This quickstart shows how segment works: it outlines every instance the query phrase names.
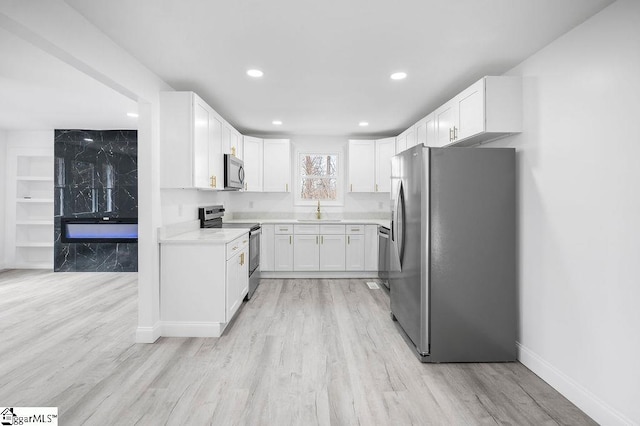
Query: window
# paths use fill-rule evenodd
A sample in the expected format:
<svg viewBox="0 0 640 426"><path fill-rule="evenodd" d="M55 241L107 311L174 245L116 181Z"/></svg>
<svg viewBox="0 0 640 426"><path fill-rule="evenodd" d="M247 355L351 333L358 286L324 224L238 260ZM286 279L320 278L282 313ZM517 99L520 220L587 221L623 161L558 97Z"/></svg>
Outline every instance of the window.
<svg viewBox="0 0 640 426"><path fill-rule="evenodd" d="M339 189L341 184L339 163L340 157L338 153L314 153L300 152L298 155L298 185L296 198L299 204L312 204L318 201L324 201L330 204L339 204L341 195Z"/></svg>

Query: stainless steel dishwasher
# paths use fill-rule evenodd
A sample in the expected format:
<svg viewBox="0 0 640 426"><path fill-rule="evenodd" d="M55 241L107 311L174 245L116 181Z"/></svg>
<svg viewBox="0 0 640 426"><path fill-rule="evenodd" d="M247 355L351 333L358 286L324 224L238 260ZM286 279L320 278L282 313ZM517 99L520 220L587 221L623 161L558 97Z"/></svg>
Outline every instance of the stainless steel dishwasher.
<svg viewBox="0 0 640 426"><path fill-rule="evenodd" d="M389 243L389 239L390 229L386 227L379 225L378 228L379 250L378 253L378 276L381 282L389 289L389 268L390 264Z"/></svg>

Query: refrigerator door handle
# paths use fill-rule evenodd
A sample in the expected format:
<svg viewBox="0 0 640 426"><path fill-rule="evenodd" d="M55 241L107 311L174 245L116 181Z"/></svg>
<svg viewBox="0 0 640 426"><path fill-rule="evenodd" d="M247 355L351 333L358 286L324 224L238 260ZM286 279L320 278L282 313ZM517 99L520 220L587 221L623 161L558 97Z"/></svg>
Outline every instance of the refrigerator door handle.
<svg viewBox="0 0 640 426"><path fill-rule="evenodd" d="M404 190L402 182L400 182L397 200L396 217L396 221L395 221L397 228L396 235L400 267L401 271L404 257L405 224L405 209Z"/></svg>

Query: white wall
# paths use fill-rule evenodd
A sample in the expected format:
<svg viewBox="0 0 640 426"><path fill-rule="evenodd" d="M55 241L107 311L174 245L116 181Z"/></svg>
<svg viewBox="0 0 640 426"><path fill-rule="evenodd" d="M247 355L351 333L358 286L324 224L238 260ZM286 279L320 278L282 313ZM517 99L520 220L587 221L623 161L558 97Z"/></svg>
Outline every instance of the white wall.
<svg viewBox="0 0 640 426"><path fill-rule="evenodd" d="M159 180L159 91L172 90L169 86L90 23L62 0L32 0L28 2L0 0L0 26L127 97L138 102L138 158L139 216L138 328L136 335L137 342L151 342L159 336L159 262L157 246L157 229L161 224L161 210Z"/></svg>
<svg viewBox="0 0 640 426"><path fill-rule="evenodd" d="M640 147L637 122L640 117L640 1L620 0L531 57L507 74L524 76L524 133L487 145L517 147L519 182L519 243L520 327L521 361L602 424L640 424L640 369L638 362L640 350Z"/></svg>
<svg viewBox="0 0 640 426"><path fill-rule="evenodd" d="M6 176L6 131L0 129L0 270L4 269L6 262L5 245L6 231L5 233L6 223L6 216L5 212L7 203L6 200L5 188Z"/></svg>
<svg viewBox="0 0 640 426"><path fill-rule="evenodd" d="M288 193L244 193L238 192L229 194L230 208L234 214L248 217L252 215L261 216L265 215L285 217L302 217L306 215L312 216L316 210L316 206L303 206L295 205L295 178L297 170L297 152L309 150L310 152L319 150L336 151L342 154L342 166L339 166L343 177L343 184L341 189L344 195L343 205L339 206L322 205L321 210L327 215L337 217L356 218L383 217L388 216L390 211L389 202L390 197L388 193L347 193L348 153L348 138L337 136L294 136L289 137L291 141L292 191ZM267 138L275 138L271 136Z"/></svg>

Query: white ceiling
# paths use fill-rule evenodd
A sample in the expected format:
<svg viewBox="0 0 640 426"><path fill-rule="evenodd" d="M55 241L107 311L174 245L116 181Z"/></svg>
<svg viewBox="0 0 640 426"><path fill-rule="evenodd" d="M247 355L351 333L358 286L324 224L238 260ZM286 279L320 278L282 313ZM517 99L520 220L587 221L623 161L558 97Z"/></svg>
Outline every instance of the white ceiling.
<svg viewBox="0 0 640 426"><path fill-rule="evenodd" d="M192 0L66 0L66 2L177 90L194 90L244 134L395 135L483 75L501 74L612 2L612 0L407 0L326 0L313 2L301 0L246 0L224 1ZM68 65L0 29L0 81L0 129L69 128L113 129L137 127L124 113L136 107L135 103ZM262 79L250 79L244 72L253 66L266 72ZM405 81L390 81L389 74L400 69L409 75ZM276 128L270 121L280 118L285 124ZM359 120L371 123L367 128L358 127Z"/></svg>
<svg viewBox="0 0 640 426"><path fill-rule="evenodd" d="M73 7L177 90L193 90L243 133L254 134L278 133L340 135L368 134L395 135L482 76L501 74L609 4L613 0L328 0L316 1L294 0L244 0L222 1L192 0L65 0ZM262 79L252 80L244 72L251 67L261 68L265 74ZM388 75L397 70L407 71L409 77L403 81L391 81ZM278 129L270 123L276 118L285 124ZM363 119L371 124L364 130L357 125Z"/></svg>
<svg viewBox="0 0 640 426"><path fill-rule="evenodd" d="M16 36L0 28L0 130L83 129L136 129L137 125L136 119L127 117L126 112L137 112L137 104L83 73Z"/></svg>

